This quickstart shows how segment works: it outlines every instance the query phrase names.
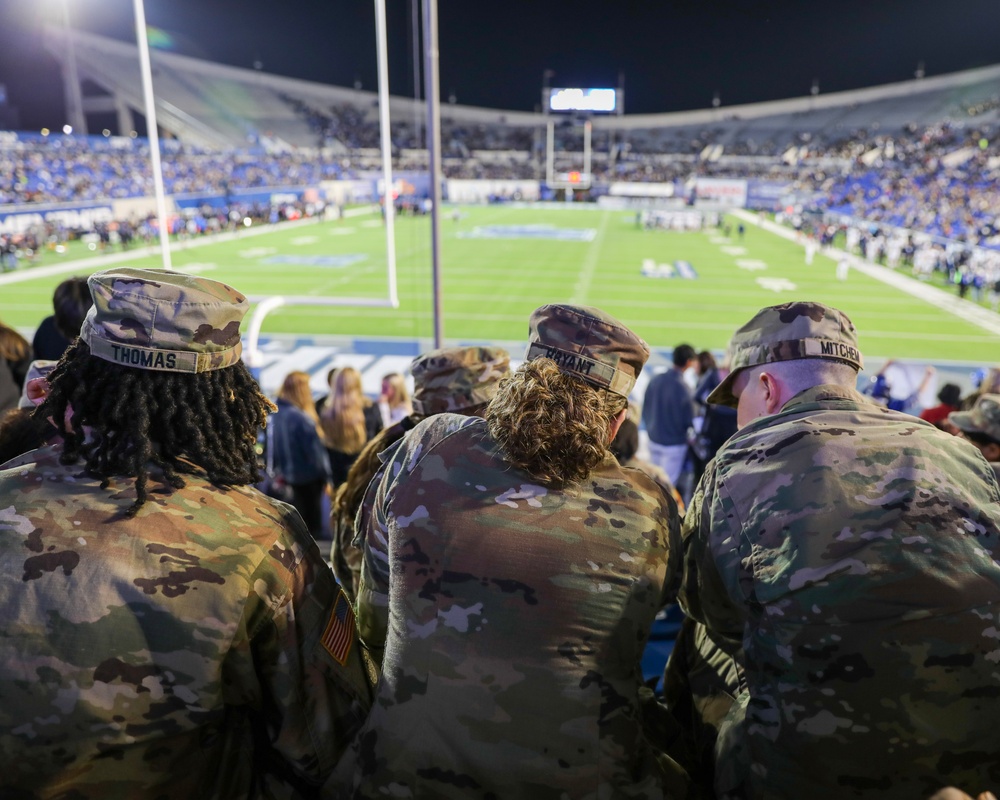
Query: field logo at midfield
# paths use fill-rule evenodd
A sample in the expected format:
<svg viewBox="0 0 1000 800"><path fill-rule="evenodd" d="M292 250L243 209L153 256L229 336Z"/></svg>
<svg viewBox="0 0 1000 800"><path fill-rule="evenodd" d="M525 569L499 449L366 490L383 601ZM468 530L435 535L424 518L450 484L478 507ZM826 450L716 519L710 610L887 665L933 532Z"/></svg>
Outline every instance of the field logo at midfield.
<svg viewBox="0 0 1000 800"><path fill-rule="evenodd" d="M571 241L586 242L593 241L596 235L596 230L587 228L558 228L554 226L540 224L538 225L499 225L477 226L472 231L458 233L459 238L510 239L548 239L562 241Z"/></svg>
<svg viewBox="0 0 1000 800"><path fill-rule="evenodd" d="M644 259L641 268L641 274L646 277L659 278L678 278L690 280L694 280L698 278L698 274L689 261L677 260L671 264L663 263L657 264L654 259Z"/></svg>
<svg viewBox="0 0 1000 800"><path fill-rule="evenodd" d="M301 266L309 266L325 268L343 268L365 260L369 257L365 254L356 254L332 255L322 256L318 255L312 256L278 255L263 259L263 263L274 264L283 264Z"/></svg>

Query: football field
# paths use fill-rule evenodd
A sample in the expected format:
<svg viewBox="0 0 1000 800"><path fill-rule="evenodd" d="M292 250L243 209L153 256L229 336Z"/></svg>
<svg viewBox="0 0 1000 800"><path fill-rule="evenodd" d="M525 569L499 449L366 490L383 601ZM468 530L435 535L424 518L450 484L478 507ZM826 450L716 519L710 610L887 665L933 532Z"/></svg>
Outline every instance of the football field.
<svg viewBox="0 0 1000 800"><path fill-rule="evenodd" d="M861 349L867 357L994 364L1000 354L1000 317L989 331L960 309L950 311L854 268L845 281L835 279L836 260L820 253L806 266L803 246L750 223L741 239L736 220L728 217L730 236L716 228L687 232L642 229L634 212L601 210L593 207L524 207L501 205L446 209L440 222L444 335L447 342L525 341L530 310L545 302L570 302L598 306L627 323L654 347L669 348L685 340L698 349L723 350L735 328L762 306L799 299L819 300L845 310L859 327ZM384 222L374 213L342 219L250 230L225 241L205 238L172 247L172 267L228 282L255 300L271 296L389 298ZM433 340L433 309L430 218L402 217L395 219L399 308L303 305L284 305L265 318L261 335L290 334L307 338L342 337ZM39 265L0 277L0 320L27 332L51 311L51 290L65 277L104 268L93 258L77 265L70 259L98 255L78 245L63 256L45 252ZM115 264L159 268L162 259L136 251Z"/></svg>

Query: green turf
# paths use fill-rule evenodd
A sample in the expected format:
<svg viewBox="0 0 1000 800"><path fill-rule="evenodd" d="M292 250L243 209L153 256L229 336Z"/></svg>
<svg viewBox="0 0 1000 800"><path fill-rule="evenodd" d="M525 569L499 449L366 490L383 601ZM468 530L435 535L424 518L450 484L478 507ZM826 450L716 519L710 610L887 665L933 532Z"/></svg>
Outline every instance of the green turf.
<svg viewBox="0 0 1000 800"><path fill-rule="evenodd" d="M445 338L450 341L525 339L529 312L540 303L566 301L599 306L629 324L653 346L669 347L686 340L698 348L723 349L733 330L763 306L794 299L815 299L846 310L858 326L862 351L872 357L994 362L1000 350L1000 337L854 270L845 283L834 279L835 263L820 254L806 267L801 246L750 225L741 243L734 232L728 241L718 243L719 231L679 233L639 230L633 213L592 209L550 209L491 206L463 208L458 221L445 214L441 221L442 278ZM173 247L172 266L228 282L250 295L316 295L387 298L385 235L378 217L365 216L327 223L319 222L195 248ZM399 308L288 306L271 313L264 322L263 333L433 338L433 313L429 218L396 219ZM50 311L51 290L65 275L0 286L0 320L29 329ZM591 242L526 239L460 238L482 225L544 225L597 231ZM645 278L639 273L645 258L659 263L690 262L698 273L697 280ZM344 268L268 263L268 257L349 255L362 254L365 259ZM794 283L795 290L775 292L758 284L760 278ZM162 263L159 256L131 260L129 265L157 267ZM740 269L737 260L764 262L766 269ZM746 254L727 254L722 248L744 246ZM94 254L78 247L66 258ZM59 260L47 252L44 264Z"/></svg>

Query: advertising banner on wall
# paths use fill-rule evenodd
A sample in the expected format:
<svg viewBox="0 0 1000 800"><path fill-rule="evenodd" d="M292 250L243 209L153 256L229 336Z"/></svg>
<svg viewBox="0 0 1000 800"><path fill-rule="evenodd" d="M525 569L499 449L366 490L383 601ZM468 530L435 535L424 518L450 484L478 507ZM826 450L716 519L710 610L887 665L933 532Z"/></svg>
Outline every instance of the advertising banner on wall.
<svg viewBox="0 0 1000 800"><path fill-rule="evenodd" d="M696 201L730 207L745 207L747 198L747 180L741 180L707 178L698 178L695 185Z"/></svg>
<svg viewBox="0 0 1000 800"><path fill-rule="evenodd" d="M622 181L609 183L608 194L612 196L635 197L664 197L669 198L679 194L674 183L670 182L663 183L629 182Z"/></svg>
<svg viewBox="0 0 1000 800"><path fill-rule="evenodd" d="M23 205L0 208L0 232L16 234L23 233L33 228L49 223L68 230L91 230L97 222L109 222L114 218L112 205L108 203L82 206L71 206L60 204L34 206L27 208Z"/></svg>

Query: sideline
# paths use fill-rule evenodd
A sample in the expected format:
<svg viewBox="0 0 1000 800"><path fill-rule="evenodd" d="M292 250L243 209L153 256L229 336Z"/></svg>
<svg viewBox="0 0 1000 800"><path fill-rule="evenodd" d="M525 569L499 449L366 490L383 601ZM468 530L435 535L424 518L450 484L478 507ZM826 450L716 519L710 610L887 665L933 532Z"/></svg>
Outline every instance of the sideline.
<svg viewBox="0 0 1000 800"><path fill-rule="evenodd" d="M11 272L0 274L0 286L63 274L108 266L135 259L154 256L160 253L160 245L150 245L119 252L68 261L64 263L35 267L28 267ZM196 239L171 243L171 252L179 251L261 235L274 232L276 228L283 229L321 224L328 221L320 217L311 217L280 223L276 226L266 223L253 227L203 236ZM345 209L343 219L375 213L374 207L361 206L350 209Z"/></svg>
<svg viewBox="0 0 1000 800"><path fill-rule="evenodd" d="M820 250L822 254L838 259L847 258L850 262L851 268L935 306L992 334L1000 335L1000 315L967 300L955 296L939 288L928 285L916 279L896 272L886 267L872 263L838 248L827 247ZM741 209L737 209L728 213L746 222L780 236L790 241L797 242L797 233L768 219L761 219L756 215Z"/></svg>

